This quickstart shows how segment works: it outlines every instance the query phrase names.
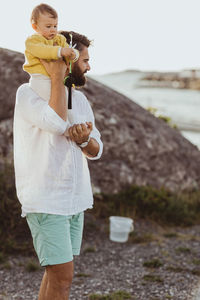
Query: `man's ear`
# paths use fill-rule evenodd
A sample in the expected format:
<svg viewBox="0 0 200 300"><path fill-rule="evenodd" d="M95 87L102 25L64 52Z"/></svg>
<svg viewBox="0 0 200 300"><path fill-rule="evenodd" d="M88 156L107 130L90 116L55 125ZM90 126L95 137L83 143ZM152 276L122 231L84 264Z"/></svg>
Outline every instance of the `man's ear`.
<svg viewBox="0 0 200 300"><path fill-rule="evenodd" d="M37 30L37 25L34 23L32 23L32 28L35 30Z"/></svg>

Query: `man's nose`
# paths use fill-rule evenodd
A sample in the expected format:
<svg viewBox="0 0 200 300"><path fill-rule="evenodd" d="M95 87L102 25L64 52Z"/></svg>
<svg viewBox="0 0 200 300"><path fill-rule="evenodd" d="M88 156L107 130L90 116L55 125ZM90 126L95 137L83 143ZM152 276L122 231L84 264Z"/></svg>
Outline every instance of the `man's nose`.
<svg viewBox="0 0 200 300"><path fill-rule="evenodd" d="M87 69L89 72L91 68L89 62L87 65Z"/></svg>

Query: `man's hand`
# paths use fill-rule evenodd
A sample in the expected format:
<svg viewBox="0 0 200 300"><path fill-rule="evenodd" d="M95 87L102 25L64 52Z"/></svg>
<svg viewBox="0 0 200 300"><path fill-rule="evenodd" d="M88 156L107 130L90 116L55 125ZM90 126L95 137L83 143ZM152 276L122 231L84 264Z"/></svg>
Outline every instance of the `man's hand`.
<svg viewBox="0 0 200 300"><path fill-rule="evenodd" d="M46 60L40 59L40 60L42 64L45 68L47 72L51 78L52 79L59 79L63 80L66 75L67 67L66 63L61 59L53 61L47 62Z"/></svg>
<svg viewBox="0 0 200 300"><path fill-rule="evenodd" d="M82 143L87 141L91 132L93 128L92 122L87 122L84 124L76 124L71 127L68 129L69 137L70 139L78 144L82 144Z"/></svg>

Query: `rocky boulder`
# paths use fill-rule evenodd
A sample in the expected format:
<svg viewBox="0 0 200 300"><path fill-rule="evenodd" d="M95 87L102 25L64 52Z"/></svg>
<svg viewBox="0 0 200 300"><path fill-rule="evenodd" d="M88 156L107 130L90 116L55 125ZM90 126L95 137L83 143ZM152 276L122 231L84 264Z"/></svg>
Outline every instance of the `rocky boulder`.
<svg viewBox="0 0 200 300"><path fill-rule="evenodd" d="M155 117L144 109L126 97L92 79L88 79L87 84L82 90L90 102L94 112L96 120L96 126L101 132L104 145L104 152L102 158L97 161L89 161L89 165L91 172L92 183L95 192L113 193L118 191L129 184L146 185L151 185L155 187L159 187L163 186L171 190L180 190L198 188L200 187L200 151L180 134L177 130L171 128L163 121ZM16 89L22 83L28 81L28 76L22 69L22 65L24 61L24 56L16 52L4 49L0 49L1 94L0 99L0 161L12 161L12 132L13 110L14 106Z"/></svg>
<svg viewBox="0 0 200 300"><path fill-rule="evenodd" d="M0 76L1 80L0 85L1 89L0 98L0 121L13 117L13 109L14 107L16 90L21 83L28 81L29 75L21 69L24 62L24 56L20 53L0 48Z"/></svg>

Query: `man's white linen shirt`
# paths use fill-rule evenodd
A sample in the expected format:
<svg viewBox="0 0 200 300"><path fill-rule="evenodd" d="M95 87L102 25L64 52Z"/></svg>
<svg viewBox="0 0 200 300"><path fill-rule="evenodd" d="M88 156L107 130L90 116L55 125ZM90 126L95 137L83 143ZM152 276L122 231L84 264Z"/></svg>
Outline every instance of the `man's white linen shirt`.
<svg viewBox="0 0 200 300"><path fill-rule="evenodd" d="M48 104L48 101L43 99L31 89L29 82L19 87L16 98L14 117L14 126L13 130L14 136L14 158L15 176L17 195L22 207L22 217L29 213L44 213L66 215L72 215L93 207L93 197L89 171L86 157L77 144L69 139L65 134L71 125L68 120L64 121ZM79 124L85 121L93 123L93 129L89 137L96 139L100 147L97 156L89 159L99 159L102 153L103 145L100 138L100 134L95 125L93 112L87 99L81 91L73 90L72 95L72 109L70 113L73 118L73 123Z"/></svg>

